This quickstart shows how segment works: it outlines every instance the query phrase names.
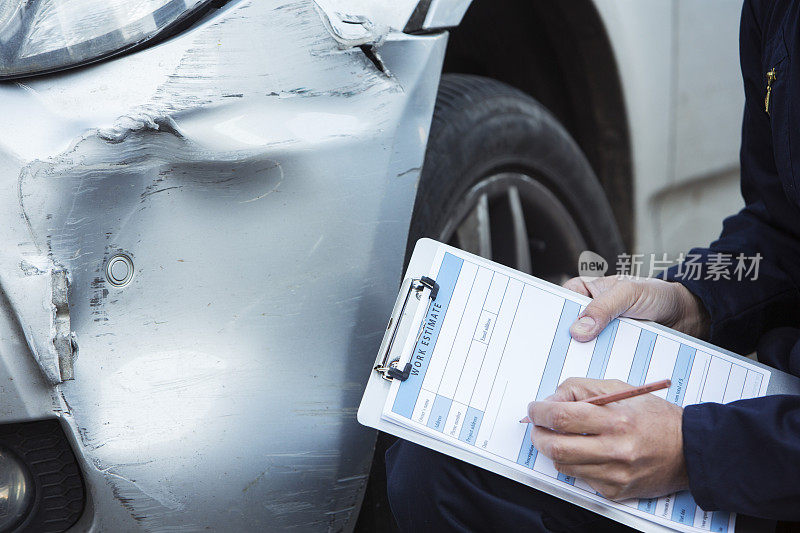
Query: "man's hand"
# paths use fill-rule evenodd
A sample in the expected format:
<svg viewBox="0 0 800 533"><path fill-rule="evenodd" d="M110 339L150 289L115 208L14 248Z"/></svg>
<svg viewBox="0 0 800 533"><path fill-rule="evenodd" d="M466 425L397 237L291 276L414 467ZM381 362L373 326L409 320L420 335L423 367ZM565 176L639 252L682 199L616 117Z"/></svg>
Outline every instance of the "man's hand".
<svg viewBox="0 0 800 533"><path fill-rule="evenodd" d="M703 338L707 336L709 325L709 317L701 301L680 283L668 282L653 278L638 278L614 276L609 276L585 282L580 278L572 278L564 284L565 288L593 298L572 326L570 332L573 338L581 342L591 341L615 318L621 316L654 321L696 337Z"/></svg>
<svg viewBox="0 0 800 533"><path fill-rule="evenodd" d="M581 478L604 496L616 500L634 497L657 497L688 488L688 479L683 455L682 424L682 408L651 394L644 395L601 406L579 401L593 396L627 389L632 387L618 380L597 380L585 378L569 378L562 383L551 397L528 405L528 414L533 424L531 438L537 450L553 460L557 470L563 474Z"/></svg>

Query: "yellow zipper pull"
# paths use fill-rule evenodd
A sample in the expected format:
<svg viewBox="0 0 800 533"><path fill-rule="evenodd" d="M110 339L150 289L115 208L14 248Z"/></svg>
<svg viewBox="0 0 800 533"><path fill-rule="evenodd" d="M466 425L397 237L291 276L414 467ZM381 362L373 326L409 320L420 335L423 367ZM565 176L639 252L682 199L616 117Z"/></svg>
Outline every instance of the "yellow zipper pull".
<svg viewBox="0 0 800 533"><path fill-rule="evenodd" d="M767 82L767 89L765 99L765 110L768 115L770 114L769 107L772 86L773 82L777 80L775 68L766 73Z"/></svg>

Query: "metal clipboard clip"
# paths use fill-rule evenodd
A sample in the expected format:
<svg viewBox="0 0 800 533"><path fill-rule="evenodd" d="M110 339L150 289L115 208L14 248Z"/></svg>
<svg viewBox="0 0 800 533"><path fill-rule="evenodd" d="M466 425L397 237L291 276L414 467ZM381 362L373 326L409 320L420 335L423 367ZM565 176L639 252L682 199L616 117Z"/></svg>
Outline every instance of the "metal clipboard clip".
<svg viewBox="0 0 800 533"><path fill-rule="evenodd" d="M389 328L393 327L390 339L387 345L380 363L374 367L375 371L379 372L383 378L388 381L395 379L402 381L407 380L410 375L412 367L411 361L406 364L402 371L396 367L400 360L399 356L389 361L390 356L401 320L405 312L412 295L418 300L422 299L424 291L428 290L428 301L426 310L423 316L427 316L431 305L438 293L439 286L434 279L424 276L412 279L407 292L400 311L394 324L390 323ZM424 319L419 328L415 345L419 342L423 331Z"/></svg>

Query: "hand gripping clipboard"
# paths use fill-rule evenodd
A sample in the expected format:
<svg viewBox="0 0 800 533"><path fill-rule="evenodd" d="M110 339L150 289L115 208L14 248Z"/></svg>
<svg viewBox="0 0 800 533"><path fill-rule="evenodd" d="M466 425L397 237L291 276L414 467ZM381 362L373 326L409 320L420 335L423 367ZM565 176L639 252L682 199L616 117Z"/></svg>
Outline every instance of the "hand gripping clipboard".
<svg viewBox="0 0 800 533"><path fill-rule="evenodd" d="M417 242L393 309L377 356L370 373L369 380L358 411L358 421L362 424L396 436L486 469L595 512L616 521L644 531L675 531L669 528L615 508L607 506L573 492L524 474L503 464L382 418L383 407L394 379L404 380L411 371L410 363L400 365L399 361L405 361L419 338L423 317L437 296L438 286L435 280L428 278L437 251L444 245L429 239L422 239ZM772 371L767 394L800 394L800 379L760 364L754 363ZM739 515L736 522L736 532L764 531L769 522ZM704 342L699 343L754 365L753 360L728 352ZM570 294L566 289L548 284L560 292ZM656 327L676 334L673 330L660 326ZM677 334L696 343L697 339Z"/></svg>

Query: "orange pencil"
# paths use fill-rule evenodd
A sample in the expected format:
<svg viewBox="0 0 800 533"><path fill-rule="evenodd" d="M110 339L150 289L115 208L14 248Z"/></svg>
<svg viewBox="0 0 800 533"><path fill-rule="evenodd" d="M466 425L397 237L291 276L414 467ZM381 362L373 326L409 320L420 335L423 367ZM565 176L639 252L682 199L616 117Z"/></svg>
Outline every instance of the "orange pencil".
<svg viewBox="0 0 800 533"><path fill-rule="evenodd" d="M588 398L581 401L597 405L602 405L634 397L671 387L671 379L663 380L644 385L627 390L614 393L600 395ZM526 416L519 423L531 423L530 418Z"/></svg>

